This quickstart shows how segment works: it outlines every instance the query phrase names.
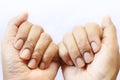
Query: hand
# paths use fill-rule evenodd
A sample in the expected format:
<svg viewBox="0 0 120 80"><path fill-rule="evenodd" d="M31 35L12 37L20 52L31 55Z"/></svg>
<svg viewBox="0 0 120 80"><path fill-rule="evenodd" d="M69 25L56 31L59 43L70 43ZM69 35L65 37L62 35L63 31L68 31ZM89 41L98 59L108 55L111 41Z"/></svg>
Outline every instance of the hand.
<svg viewBox="0 0 120 80"><path fill-rule="evenodd" d="M71 39L70 35L68 35L63 38L63 42L59 44L59 54L62 59L66 64L63 64L62 67L63 75L65 80L116 80L116 77L118 73L119 67L119 54L118 44L117 40L115 27L112 22L110 18L106 16L102 23L103 33L104 34L99 34L100 30L97 25L96 27L95 24L90 24L86 25L85 29L83 31L83 28L78 28L73 31L73 35L72 36L74 37L75 41L72 39ZM89 59L87 60L91 59L91 53L85 57L87 58L85 60L84 56L85 52L88 51L90 52L91 48L89 47L88 40L92 48L92 50L97 54L94 54L94 58L92 62L88 64L87 63L85 67L85 65L86 60ZM76 56L77 57L80 57L82 61L79 60L78 62L79 62L77 66ZM70 61L72 61L72 63L76 66L72 66L68 65L70 63L66 63ZM76 43L73 45L77 45L78 47L73 46L72 42ZM79 54L76 55L77 52L76 49L79 50ZM83 65L84 67L82 67L82 68L78 66L81 65ZM75 32L76 30L76 34L74 34ZM87 36L86 38L86 34L87 32ZM78 35L77 37L74 35ZM93 43L91 42L95 42L95 44ZM71 40L71 44L70 42Z"/></svg>
<svg viewBox="0 0 120 80"><path fill-rule="evenodd" d="M42 27L38 25L31 24L30 22L26 21L27 22L23 22L20 26L16 35L14 42L14 47L20 51L20 55L19 53L21 59L25 61L26 59L28 62L28 67L33 69L39 67L42 69L44 69L48 68L51 62L56 60L54 60L58 55L58 46L54 43L53 42L51 36L49 34L45 33Z"/></svg>
<svg viewBox="0 0 120 80"><path fill-rule="evenodd" d="M41 34L42 37L41 37L42 39L39 40L43 40L45 37L46 36L46 38L48 38L48 35L44 33L42 33L44 31L41 28L38 28L38 26L35 25L34 28L31 23L27 22L27 16L28 16L26 13L23 14L17 17L14 18L13 20L11 20L11 22L8 24L8 28L4 39L3 39L3 43L2 43L2 63L3 63L3 78L4 78L4 80L54 80L55 77L57 73L59 67L59 63L58 62L51 61L50 65L48 66L48 68L46 68L45 70L43 70L38 67L36 69L31 69L27 67L26 65L28 61L27 60L23 60L19 58L19 52L21 56L21 58L25 58L26 59L27 56L27 59L32 55L28 53L29 55L26 56L21 55L20 50L16 49L15 46L18 48L22 48L22 46L23 46L23 49L22 50L24 50L25 48L31 49L34 48L35 46L29 45L30 44L30 42L28 41L27 40L30 40L31 38L35 41L31 42L31 44L34 43L34 44L37 43L37 39L36 38L38 38L39 39L39 37L38 36ZM51 48L51 46L55 46L55 44L51 42L51 40L48 43L50 43L51 44L50 47L48 47L48 49L46 50L46 53L49 53L51 50L54 50ZM15 41L17 41L18 38L21 38L21 39L24 37L24 41L22 42L22 41L20 41L15 45ZM33 37L30 36L33 35L33 30L36 30L36 31ZM30 33L28 39L27 39L28 33L29 31L32 31ZM24 33L24 31L26 31L23 37L23 35L22 32ZM38 47L39 45L36 46L37 48L36 49L38 49ZM38 42L38 44L41 42L41 43L43 43L40 41L40 42ZM36 60L37 61L37 63L39 63L39 61ZM38 57L34 57L38 59ZM36 67L38 64L36 64ZM36 29L38 29L37 31ZM21 33L20 31L22 31ZM26 43L24 44L24 42ZM20 43L21 45L19 45ZM23 44L25 45L23 46ZM55 51L57 51L57 50L55 50ZM45 58L43 60L47 58ZM21 42L22 42L22 45ZM46 45L44 46L45 47ZM35 54L35 53L32 53ZM55 48L55 49L57 49ZM30 30L31 29L31 30ZM27 39L27 40L26 39ZM47 41L47 40L46 40ZM26 42L25 41L26 41ZM18 44L18 45L17 44ZM19 46L18 46L19 45ZM56 52L55 52L56 53Z"/></svg>

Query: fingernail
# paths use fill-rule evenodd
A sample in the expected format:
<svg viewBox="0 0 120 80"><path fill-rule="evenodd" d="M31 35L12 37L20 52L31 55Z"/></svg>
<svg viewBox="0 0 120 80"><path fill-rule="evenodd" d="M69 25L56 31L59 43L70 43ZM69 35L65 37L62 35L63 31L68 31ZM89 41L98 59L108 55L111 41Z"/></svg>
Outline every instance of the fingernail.
<svg viewBox="0 0 120 80"><path fill-rule="evenodd" d="M85 52L84 54L84 58L86 62L86 63L90 63L93 59L93 58L90 54L89 52Z"/></svg>
<svg viewBox="0 0 120 80"><path fill-rule="evenodd" d="M33 68L37 67L36 66L36 60L35 59L31 59L29 63L28 62L28 67Z"/></svg>
<svg viewBox="0 0 120 80"><path fill-rule="evenodd" d="M14 45L16 49L21 49L24 43L25 42L21 39L20 39L14 44L16 45Z"/></svg>
<svg viewBox="0 0 120 80"><path fill-rule="evenodd" d="M98 48L96 43L94 42L92 42L91 45L94 52L98 52L97 51Z"/></svg>
<svg viewBox="0 0 120 80"><path fill-rule="evenodd" d="M20 55L20 57L26 60L30 59L31 55L30 50L29 49L25 49Z"/></svg>
<svg viewBox="0 0 120 80"><path fill-rule="evenodd" d="M73 65L72 61L70 59L68 62L69 65Z"/></svg>
<svg viewBox="0 0 120 80"><path fill-rule="evenodd" d="M40 65L40 68L43 69L45 68L45 63L42 62Z"/></svg>
<svg viewBox="0 0 120 80"><path fill-rule="evenodd" d="M80 58L78 58L77 57L76 62L79 68L80 67L84 67L85 65L84 61Z"/></svg>

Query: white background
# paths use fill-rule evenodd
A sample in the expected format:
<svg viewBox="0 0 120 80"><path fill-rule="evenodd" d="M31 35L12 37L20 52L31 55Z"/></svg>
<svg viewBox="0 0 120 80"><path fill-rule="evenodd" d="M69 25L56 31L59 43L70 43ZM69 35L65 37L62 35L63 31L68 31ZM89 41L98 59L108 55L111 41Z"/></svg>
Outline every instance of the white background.
<svg viewBox="0 0 120 80"><path fill-rule="evenodd" d="M32 23L38 24L43 26L46 32L47 32L52 36L53 40L57 43L62 39L62 37L66 32L71 31L72 28L76 25L80 24L84 24L88 22L96 22L100 24L102 19L105 15L110 15L115 25L116 25L118 38L120 43L120 22L120 4L119 0L81 0L0 0L0 40L1 40L3 36L6 29L6 26L9 20L13 17L21 13L22 12L27 11L29 14L29 21L34 22ZM63 80L61 72L58 73L56 80ZM2 80L2 70L0 66L0 80ZM116 79L119 80L120 80L120 78Z"/></svg>

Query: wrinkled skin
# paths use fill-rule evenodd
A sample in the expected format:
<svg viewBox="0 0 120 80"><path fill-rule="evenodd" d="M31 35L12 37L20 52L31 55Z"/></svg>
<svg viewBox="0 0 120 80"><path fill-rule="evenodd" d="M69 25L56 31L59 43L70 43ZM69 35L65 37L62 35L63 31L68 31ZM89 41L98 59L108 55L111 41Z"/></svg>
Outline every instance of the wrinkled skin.
<svg viewBox="0 0 120 80"><path fill-rule="evenodd" d="M101 45L101 49L95 54L93 62L87 65L86 68L79 68L74 66L70 66L63 64L62 67L63 75L65 80L116 80L117 75L119 70L119 54L118 54L119 52L118 43L117 41L115 28L112 22L109 17L106 17L103 21L102 23L103 29L102 41Z"/></svg>
<svg viewBox="0 0 120 80"><path fill-rule="evenodd" d="M54 80L55 77L57 73L59 66L58 62L52 62L49 67L50 68L44 69L46 70L42 70L39 68L33 69L33 70L28 68L26 64L27 64L27 61L22 61L19 57L19 50L15 49L13 45L14 43L15 36L17 32L18 28L18 24L19 25L23 22L27 20L27 14L25 13L17 17L12 20L11 21L8 25L8 28L5 36L2 43L2 49L1 47L2 52L2 56L3 72L3 76L4 80Z"/></svg>

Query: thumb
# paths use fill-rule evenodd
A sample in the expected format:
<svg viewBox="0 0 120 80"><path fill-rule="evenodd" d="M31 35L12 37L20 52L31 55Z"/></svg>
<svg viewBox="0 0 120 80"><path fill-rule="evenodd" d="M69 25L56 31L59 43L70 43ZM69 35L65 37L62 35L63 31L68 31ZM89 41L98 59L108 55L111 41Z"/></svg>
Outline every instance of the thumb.
<svg viewBox="0 0 120 80"><path fill-rule="evenodd" d="M103 31L103 42L110 45L114 44L117 39L115 26L114 25L112 22L112 21L109 16L107 16L103 19L102 23Z"/></svg>
<svg viewBox="0 0 120 80"><path fill-rule="evenodd" d="M8 36L13 36L13 38L16 34L21 23L22 23L27 20L28 16L29 15L25 12L26 13L23 13L18 16L14 18L8 23L7 32L6 32Z"/></svg>

